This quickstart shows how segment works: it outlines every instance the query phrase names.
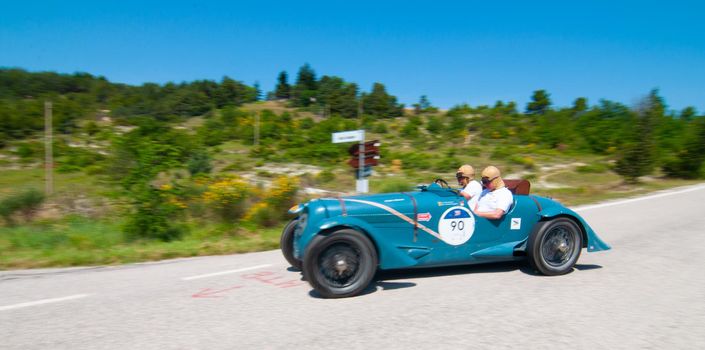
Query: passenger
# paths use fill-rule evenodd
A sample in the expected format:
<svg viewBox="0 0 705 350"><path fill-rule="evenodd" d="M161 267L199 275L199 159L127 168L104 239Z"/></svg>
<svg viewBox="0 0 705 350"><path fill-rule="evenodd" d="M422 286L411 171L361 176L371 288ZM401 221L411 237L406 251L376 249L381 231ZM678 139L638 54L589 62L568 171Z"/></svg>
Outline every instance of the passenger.
<svg viewBox="0 0 705 350"><path fill-rule="evenodd" d="M510 190L506 188L501 176L499 169L493 166L489 166L481 172L481 179L484 189L479 197L476 205L473 210L476 215L489 219L500 219L506 214L513 203L513 196Z"/></svg>
<svg viewBox="0 0 705 350"><path fill-rule="evenodd" d="M479 196L482 191L482 187L478 181L474 180L475 174L474 168L467 164L460 167L457 172L456 176L458 183L462 188L460 193L468 202L468 206L472 209L475 205Z"/></svg>

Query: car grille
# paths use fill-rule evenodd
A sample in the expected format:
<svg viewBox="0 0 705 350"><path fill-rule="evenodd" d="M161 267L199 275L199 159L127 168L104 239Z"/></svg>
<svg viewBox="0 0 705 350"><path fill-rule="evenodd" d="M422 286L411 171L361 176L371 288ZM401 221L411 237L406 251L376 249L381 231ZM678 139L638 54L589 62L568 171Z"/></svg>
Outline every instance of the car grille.
<svg viewBox="0 0 705 350"><path fill-rule="evenodd" d="M304 211L299 217L299 219L297 225L295 229L294 234L296 238L300 237L301 235L304 231L306 227L308 219L308 214Z"/></svg>

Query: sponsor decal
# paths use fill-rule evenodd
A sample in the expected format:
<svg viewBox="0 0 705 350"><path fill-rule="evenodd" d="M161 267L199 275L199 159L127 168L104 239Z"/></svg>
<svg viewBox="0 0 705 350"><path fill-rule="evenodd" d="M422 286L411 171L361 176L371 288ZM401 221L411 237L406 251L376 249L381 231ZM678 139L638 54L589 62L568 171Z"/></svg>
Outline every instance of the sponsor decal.
<svg viewBox="0 0 705 350"><path fill-rule="evenodd" d="M472 213L465 207L455 206L448 209L441 215L438 226L438 231L443 241L451 245L460 245L468 241L473 236L475 225L475 219Z"/></svg>
<svg viewBox="0 0 705 350"><path fill-rule="evenodd" d="M395 198L397 199L392 199L384 200L385 203L394 202L398 202L406 200L402 198Z"/></svg>
<svg viewBox="0 0 705 350"><path fill-rule="evenodd" d="M457 205L457 202L453 201L444 201L440 202L436 202L438 203L438 206L442 206Z"/></svg>
<svg viewBox="0 0 705 350"><path fill-rule="evenodd" d="M519 230L521 227L521 218L511 218L511 222L510 229L513 230Z"/></svg>
<svg viewBox="0 0 705 350"><path fill-rule="evenodd" d="M427 212L428 213L419 213L417 216L418 221L422 222L426 222L431 220L432 216L431 214Z"/></svg>

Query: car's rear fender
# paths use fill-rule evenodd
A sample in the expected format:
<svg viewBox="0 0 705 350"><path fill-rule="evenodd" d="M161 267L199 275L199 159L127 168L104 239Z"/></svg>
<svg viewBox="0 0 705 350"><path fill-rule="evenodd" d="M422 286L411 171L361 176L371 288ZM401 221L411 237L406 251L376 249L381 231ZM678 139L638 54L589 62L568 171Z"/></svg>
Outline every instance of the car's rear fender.
<svg viewBox="0 0 705 350"><path fill-rule="evenodd" d="M361 219L349 216L337 216L319 222L318 227L318 235L326 235L343 228L349 228L360 232L366 235L374 245L378 255L379 267L382 269L387 269L404 268L417 265L417 259L424 256L430 252L430 249L423 247L400 246L395 242L390 242L388 237L385 237L382 232Z"/></svg>
<svg viewBox="0 0 705 350"><path fill-rule="evenodd" d="M600 239L594 231L580 215L565 207L558 205L541 210L538 214L541 218L541 220L548 220L560 217L566 217L575 221L581 229L584 241L583 246L587 248L588 252L600 251L612 249L609 245Z"/></svg>

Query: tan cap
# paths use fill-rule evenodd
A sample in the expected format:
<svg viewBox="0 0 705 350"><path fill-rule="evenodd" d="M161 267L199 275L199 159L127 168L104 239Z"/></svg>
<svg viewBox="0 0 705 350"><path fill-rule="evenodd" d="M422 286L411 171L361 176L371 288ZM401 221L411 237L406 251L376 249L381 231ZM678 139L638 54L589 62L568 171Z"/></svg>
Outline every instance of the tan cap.
<svg viewBox="0 0 705 350"><path fill-rule="evenodd" d="M458 169L457 174L463 174L461 175L471 179L475 177L475 171L473 167L469 165L465 164L466 165L463 165Z"/></svg>
<svg viewBox="0 0 705 350"><path fill-rule="evenodd" d="M506 186L501 178L501 174L498 168L497 168L493 166L488 166L482 171L481 176L484 178L493 179L495 179L491 181L496 189L501 188Z"/></svg>

